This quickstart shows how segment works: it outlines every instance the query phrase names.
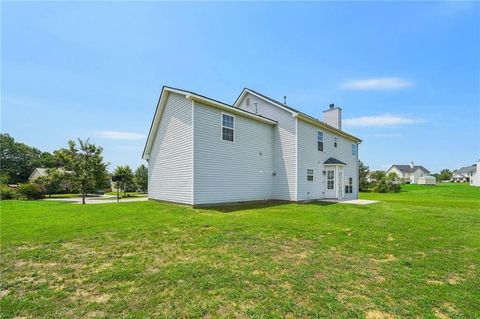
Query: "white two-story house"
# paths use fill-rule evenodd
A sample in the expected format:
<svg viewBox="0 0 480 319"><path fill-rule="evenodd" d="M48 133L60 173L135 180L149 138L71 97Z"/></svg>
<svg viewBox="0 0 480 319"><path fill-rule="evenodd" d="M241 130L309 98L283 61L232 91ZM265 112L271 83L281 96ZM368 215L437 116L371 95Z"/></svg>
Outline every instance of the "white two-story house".
<svg viewBox="0 0 480 319"><path fill-rule="evenodd" d="M398 178L399 178L400 182L404 183L417 184L420 178L429 176L430 172L429 170L422 166L416 166L412 161L410 165L400 165L396 164L391 166L386 172L387 175L393 172L393 173L397 174Z"/></svg>
<svg viewBox="0 0 480 319"><path fill-rule="evenodd" d="M358 146L362 140L341 130L341 109L332 105L326 110L322 121L249 89L244 89L232 106L192 92L163 86L149 133L143 155L148 162L149 170L148 198L194 205L267 200L303 201L322 199L356 199L358 195Z"/></svg>

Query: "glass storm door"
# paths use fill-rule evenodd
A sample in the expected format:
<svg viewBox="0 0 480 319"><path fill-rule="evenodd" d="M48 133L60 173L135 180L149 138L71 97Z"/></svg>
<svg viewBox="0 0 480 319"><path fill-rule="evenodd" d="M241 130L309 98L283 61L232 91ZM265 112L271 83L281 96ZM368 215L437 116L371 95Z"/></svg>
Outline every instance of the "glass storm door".
<svg viewBox="0 0 480 319"><path fill-rule="evenodd" d="M326 184L325 182L326 187L325 192L325 197L328 198L336 198L335 179L335 169L327 169L326 174Z"/></svg>

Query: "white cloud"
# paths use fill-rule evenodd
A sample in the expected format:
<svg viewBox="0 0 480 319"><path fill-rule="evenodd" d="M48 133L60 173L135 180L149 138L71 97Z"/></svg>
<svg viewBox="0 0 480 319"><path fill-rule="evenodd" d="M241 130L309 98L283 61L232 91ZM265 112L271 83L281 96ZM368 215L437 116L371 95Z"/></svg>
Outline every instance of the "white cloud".
<svg viewBox="0 0 480 319"><path fill-rule="evenodd" d="M385 78L374 78L359 80L353 80L345 82L342 87L347 89L358 90L396 90L406 88L413 86L412 82L395 77L387 77Z"/></svg>
<svg viewBox="0 0 480 319"><path fill-rule="evenodd" d="M414 118L409 116L397 115L385 114L383 115L365 116L345 119L344 124L348 126L363 127L377 127L396 126L414 124L424 122L424 120L418 118Z"/></svg>
<svg viewBox="0 0 480 319"><path fill-rule="evenodd" d="M146 137L142 134L129 132L113 131L98 131L94 132L94 134L95 138L96 137L108 139L123 140L140 140L145 138Z"/></svg>

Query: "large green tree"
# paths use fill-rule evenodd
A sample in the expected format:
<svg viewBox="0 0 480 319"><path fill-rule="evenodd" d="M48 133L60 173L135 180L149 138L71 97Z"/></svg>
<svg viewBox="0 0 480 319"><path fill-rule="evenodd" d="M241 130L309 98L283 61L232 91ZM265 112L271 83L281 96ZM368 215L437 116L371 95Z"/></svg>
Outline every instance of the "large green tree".
<svg viewBox="0 0 480 319"><path fill-rule="evenodd" d="M78 139L78 144L71 140L68 143L68 148L63 148L59 150L55 151L55 155L59 157L67 170L69 170L73 172L70 177L73 187L79 190L82 195L82 203L85 204L85 198L87 194L103 189L109 186L110 175L107 170L108 163L104 162L102 154L103 152L103 148L89 142L89 140L84 140Z"/></svg>
<svg viewBox="0 0 480 319"><path fill-rule="evenodd" d="M453 177L453 173L448 169L442 169L438 175L437 180L439 182L446 180L451 180Z"/></svg>
<svg viewBox="0 0 480 319"><path fill-rule="evenodd" d="M16 141L7 133L2 133L0 136L0 178L3 183L22 183L27 181L35 167L52 168L58 165L58 160L51 153L43 152L38 149Z"/></svg>
<svg viewBox="0 0 480 319"><path fill-rule="evenodd" d="M127 195L127 192L135 191L135 184L134 175L131 169L128 165L124 166L117 166L113 173L113 175L118 175L122 176L122 181L120 182L116 182L116 187L122 190L123 191L125 196Z"/></svg>
<svg viewBox="0 0 480 319"><path fill-rule="evenodd" d="M141 164L136 170L134 176L135 183L137 188L140 192L147 192L148 188L148 168L143 164Z"/></svg>
<svg viewBox="0 0 480 319"><path fill-rule="evenodd" d="M359 191L364 192L368 191L369 185L369 183L367 179L370 172L369 167L363 164L363 162L359 160Z"/></svg>

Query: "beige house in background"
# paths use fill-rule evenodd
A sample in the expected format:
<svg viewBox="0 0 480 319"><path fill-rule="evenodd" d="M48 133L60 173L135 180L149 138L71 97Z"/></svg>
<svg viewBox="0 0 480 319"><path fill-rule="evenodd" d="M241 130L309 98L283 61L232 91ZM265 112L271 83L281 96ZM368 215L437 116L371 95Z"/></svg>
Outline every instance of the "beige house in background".
<svg viewBox="0 0 480 319"><path fill-rule="evenodd" d="M429 176L430 171L422 166L415 166L413 162L409 165L392 165L386 172L387 175L392 172L398 175L399 178L402 183L418 184L419 178ZM421 180L424 181L424 179Z"/></svg>

